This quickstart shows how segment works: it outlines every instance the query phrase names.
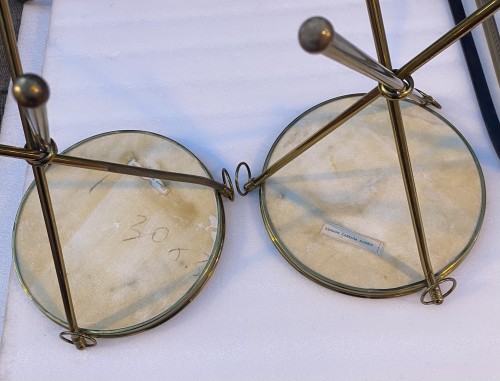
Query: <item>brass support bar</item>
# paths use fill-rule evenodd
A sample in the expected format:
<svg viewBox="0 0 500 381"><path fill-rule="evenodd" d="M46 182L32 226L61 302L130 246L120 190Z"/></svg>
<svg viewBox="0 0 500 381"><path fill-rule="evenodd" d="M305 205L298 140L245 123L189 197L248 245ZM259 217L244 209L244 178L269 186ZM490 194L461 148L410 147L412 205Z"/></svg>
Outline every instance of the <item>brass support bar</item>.
<svg viewBox="0 0 500 381"><path fill-rule="evenodd" d="M413 227L419 255L423 271L428 287L433 286L436 282L428 250L424 226L419 204L416 187L411 164L410 155L405 134L401 111L399 103L387 99L387 103L392 125L400 165ZM441 291L438 285L430 295L435 305L443 302Z"/></svg>
<svg viewBox="0 0 500 381"><path fill-rule="evenodd" d="M380 96L379 89L375 88L360 99L348 108L332 121L327 124L305 141L278 160L258 176L249 180L244 186L245 191L249 192L257 187L261 186L264 181L279 170L336 129L374 101Z"/></svg>
<svg viewBox="0 0 500 381"><path fill-rule="evenodd" d="M408 92L404 95L423 106L431 104L438 108L441 108L440 104L431 97L417 89L409 88L407 83L401 79L390 69L381 64L335 31L331 23L327 19L317 16L310 18L303 23L299 31L299 41L303 49L312 54L321 54L342 64L394 90L399 93Z"/></svg>
<svg viewBox="0 0 500 381"><path fill-rule="evenodd" d="M423 271L426 281L428 287L432 287L432 291L429 294L434 304L442 304L443 298L439 285L436 281L429 254L423 221L419 205L417 191L412 168L409 149L407 143L399 101L386 99L393 131L407 199L418 251ZM366 0L367 7L378 58L383 65L391 70L392 67L380 5L378 0Z"/></svg>
<svg viewBox="0 0 500 381"><path fill-rule="evenodd" d="M38 160L43 158L43 153L37 150L16 147L7 145L0 144L0 155L8 157L29 160Z"/></svg>
<svg viewBox="0 0 500 381"><path fill-rule="evenodd" d="M500 7L500 0L493 0L476 11L454 27L440 38L398 70L397 75L400 79L406 78L430 60L473 29L486 19L494 14ZM244 190L248 192L260 186L264 181L305 151L332 132L338 127L364 108L380 96L378 88L375 88L351 106L345 111L332 121L323 127L316 133L273 164L258 176L250 179L244 186Z"/></svg>
<svg viewBox="0 0 500 381"><path fill-rule="evenodd" d="M468 33L474 28L493 15L500 7L500 0L492 0L484 6L480 8L454 27L440 38L419 54L398 70L397 76L400 78L404 78L410 75L451 45Z"/></svg>
<svg viewBox="0 0 500 381"><path fill-rule="evenodd" d="M71 337L72 342L78 349L82 349L86 347L86 340L81 336L79 336L79 330L73 306L60 243L49 191L43 167L37 166L33 166L33 172L48 236L64 308L69 328L72 334ZM13 81L24 73L23 72L18 50L13 25L7 0L0 0L0 30L10 72ZM28 149L39 149L35 144L34 137L29 128L24 111L20 108L20 115Z"/></svg>
<svg viewBox="0 0 500 381"><path fill-rule="evenodd" d="M127 165L76 157L66 155L56 154L53 160L54 164L77 167L121 174L143 177L153 178L170 181L188 183L200 185L212 188L224 196L232 200L233 199L234 191L226 185L206 177L188 174L159 170L141 167L136 167Z"/></svg>
<svg viewBox="0 0 500 381"><path fill-rule="evenodd" d="M56 153L50 161L50 163L87 169L121 174L142 177L195 184L205 186L212 188L226 197L232 199L234 192L231 188L224 184L206 177L146 168L114 163L71 156ZM34 162L43 160L46 154L37 150L27 149L0 144L0 155L15 158L23 159Z"/></svg>
<svg viewBox="0 0 500 381"><path fill-rule="evenodd" d="M391 70L392 66L385 30L384 24L379 2L378 0L366 0L367 8L369 16L372 33L374 38L374 42L376 49L377 56L380 63L386 67Z"/></svg>

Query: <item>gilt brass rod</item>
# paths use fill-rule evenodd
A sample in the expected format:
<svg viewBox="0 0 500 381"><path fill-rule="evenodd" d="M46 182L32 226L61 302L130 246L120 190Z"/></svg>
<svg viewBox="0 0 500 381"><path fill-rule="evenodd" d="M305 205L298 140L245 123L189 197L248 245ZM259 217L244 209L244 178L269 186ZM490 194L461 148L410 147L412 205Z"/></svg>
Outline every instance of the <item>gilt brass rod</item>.
<svg viewBox="0 0 500 381"><path fill-rule="evenodd" d="M428 288L434 286L430 295L434 304L441 304L443 300L442 294L439 285L437 285L428 249L423 220L420 209L414 177L402 117L400 106L398 102L387 100L388 108L393 130L402 175L408 204L417 246L421 264Z"/></svg>
<svg viewBox="0 0 500 381"><path fill-rule="evenodd" d="M250 191L261 185L267 179L293 160L332 132L341 125L366 107L380 95L378 87L372 90L351 106L336 118L323 127L313 135L273 164L258 176L250 179L244 186L245 191ZM486 19L494 14L500 7L500 0L492 0L487 4L480 8L458 24L415 57L406 64L397 72L397 76L402 79L410 75L430 60L473 29Z"/></svg>
<svg viewBox="0 0 500 381"><path fill-rule="evenodd" d="M133 166L83 158L60 154L56 154L50 163L56 164L94 170L148 178L154 178L163 180L181 182L195 184L205 186L212 188L228 198L227 192L231 192L231 190L221 183L206 177L180 173ZM32 150L5 145L0 145L0 155L34 161L41 160L46 154L36 150Z"/></svg>
<svg viewBox="0 0 500 381"><path fill-rule="evenodd" d="M500 0L493 0L477 10L428 47L402 67L399 69L397 74L399 78L404 78L417 70L452 44L468 33L474 28L493 15L500 7Z"/></svg>
<svg viewBox="0 0 500 381"><path fill-rule="evenodd" d="M428 288L434 286L430 296L434 304L442 304L443 298L439 285L436 285L436 281L428 249L423 220L419 206L418 197L416 186L411 163L410 154L407 143L399 101L394 101L387 99L387 103L397 150L400 165L408 204L417 246L421 264ZM387 69L392 69L390 55L379 0L366 0L367 7L378 59Z"/></svg>
<svg viewBox="0 0 500 381"><path fill-rule="evenodd" d="M408 98L423 106L431 104L441 109L441 106L431 97L417 89L407 89L407 84L395 74L392 70L378 62L366 53L337 33L330 22L325 18L316 16L310 18L303 23L299 30L299 42L303 49L312 54L321 54L342 64L386 86L399 92L409 91Z"/></svg>
<svg viewBox="0 0 500 381"><path fill-rule="evenodd" d="M75 333L79 332L76 316L74 310L60 243L49 191L43 167L33 166L33 172L37 190L39 197L43 216L51 249L52 255L65 313L70 331ZM0 0L0 24L2 39L11 77L13 81L24 73L22 68L12 21L10 11L7 0ZM35 144L34 137L30 130L23 109L19 107L20 115L27 146L30 149L39 149ZM75 335L72 338L73 342L77 348L81 349L85 347L85 340Z"/></svg>
<svg viewBox="0 0 500 381"><path fill-rule="evenodd" d="M367 8L375 46L378 59L382 65L386 67L390 70L392 70L392 65L388 45L383 19L380 7L380 4L378 0L366 0Z"/></svg>
<svg viewBox="0 0 500 381"><path fill-rule="evenodd" d="M336 118L327 124L305 141L278 160L258 176L249 180L244 186L245 191L250 191L262 185L263 182L308 149L324 138L336 129L374 101L380 96L379 89L375 88L349 107Z"/></svg>

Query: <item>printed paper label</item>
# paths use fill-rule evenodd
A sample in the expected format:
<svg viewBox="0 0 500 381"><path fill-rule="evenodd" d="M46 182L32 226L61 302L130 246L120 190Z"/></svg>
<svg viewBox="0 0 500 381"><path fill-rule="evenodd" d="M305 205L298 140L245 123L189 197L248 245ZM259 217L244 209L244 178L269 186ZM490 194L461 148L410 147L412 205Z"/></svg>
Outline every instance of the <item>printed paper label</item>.
<svg viewBox="0 0 500 381"><path fill-rule="evenodd" d="M381 241L375 239L361 234L341 226L333 224L326 222L320 232L325 235L340 241L352 244L379 255L383 254L384 248L385 243Z"/></svg>

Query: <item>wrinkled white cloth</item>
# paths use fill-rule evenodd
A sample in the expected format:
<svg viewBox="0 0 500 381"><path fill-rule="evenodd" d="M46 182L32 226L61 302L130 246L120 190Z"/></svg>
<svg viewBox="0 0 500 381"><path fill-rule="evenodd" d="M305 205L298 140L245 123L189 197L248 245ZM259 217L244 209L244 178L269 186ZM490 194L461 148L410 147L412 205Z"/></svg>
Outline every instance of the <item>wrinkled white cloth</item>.
<svg viewBox="0 0 500 381"><path fill-rule="evenodd" d="M41 313L23 293L14 274L6 285L10 267L10 232L23 191L26 164L0 160L1 256L3 298L8 294L0 359L1 380L33 379L42 380L83 379L290 379L422 379L426 377L457 379L491 379L500 373L500 305L497 301L500 291L498 249L500 242L500 162L491 146L475 99L459 44L454 45L414 74L416 86L434 96L443 106L441 114L462 132L478 156L484 172L488 197L482 233L469 256L453 274L459 286L441 307L420 305L419 294L388 300L372 300L349 297L320 287L299 274L278 253L262 225L257 192L225 204L227 235L219 266L198 297L173 319L146 333L112 340L98 339L98 346L80 353L57 338L61 329ZM297 29L308 16L321 15L330 19L338 32L374 57L375 53L365 3L360 0L263 1L203 1L54 0L42 73L52 88L48 108L52 136L61 150L93 134L120 129L141 129L163 134L183 144L200 158L218 180L223 166L233 173L239 161L246 161L257 175L274 140L294 118L317 103L345 94L367 92L375 83L321 56L311 56L302 51L297 42ZM381 2L394 67L401 66L454 25L446 2L426 0L418 2L387 0ZM20 32L21 50L30 54L40 16L49 4L27 4ZM0 142L23 145L14 103L8 102ZM24 65L39 73L43 64L33 58L37 63ZM492 80L497 103L499 89Z"/></svg>

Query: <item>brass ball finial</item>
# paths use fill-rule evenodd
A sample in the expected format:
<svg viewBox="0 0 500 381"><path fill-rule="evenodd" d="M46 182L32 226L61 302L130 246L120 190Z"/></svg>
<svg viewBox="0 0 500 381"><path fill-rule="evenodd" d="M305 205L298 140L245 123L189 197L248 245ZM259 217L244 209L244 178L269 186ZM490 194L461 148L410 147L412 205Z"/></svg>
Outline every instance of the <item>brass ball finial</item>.
<svg viewBox="0 0 500 381"><path fill-rule="evenodd" d="M48 85L44 79L35 74L25 74L15 79L13 86L13 94L19 105L29 108L36 108L46 103L49 97L50 93Z"/></svg>
<svg viewBox="0 0 500 381"><path fill-rule="evenodd" d="M334 36L334 29L331 23L326 19L322 17L311 17L302 24L299 30L299 40L300 44L304 50L310 53L319 53L329 46Z"/></svg>

